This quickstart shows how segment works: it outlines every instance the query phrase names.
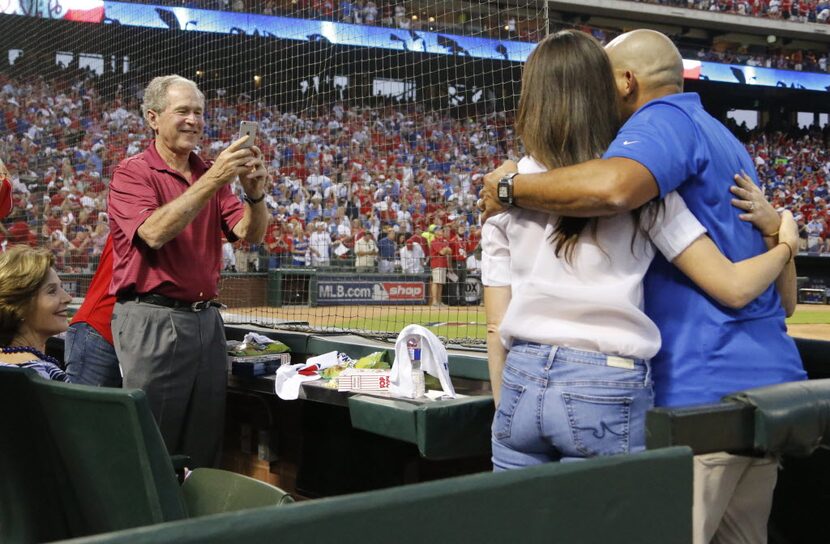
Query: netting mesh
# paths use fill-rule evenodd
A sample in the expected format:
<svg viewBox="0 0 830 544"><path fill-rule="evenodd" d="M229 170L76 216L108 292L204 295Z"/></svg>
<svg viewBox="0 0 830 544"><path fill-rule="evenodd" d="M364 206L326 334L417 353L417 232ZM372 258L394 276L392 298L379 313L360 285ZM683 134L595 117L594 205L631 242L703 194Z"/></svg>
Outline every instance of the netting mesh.
<svg viewBox="0 0 830 544"><path fill-rule="evenodd" d="M266 201L273 219L263 244L225 244L221 296L227 320L326 331L348 331L375 336L393 336L407 323L427 324L438 334L462 343L482 343L485 331L481 299L478 216L475 207L481 175L519 152L511 126L520 88L521 61L547 28L543 4L512 2L510 7L454 1L394 2L311 0L126 3L95 0L19 1L0 2L0 106L3 111L0 152L14 179L15 212L3 223L3 243L32 243L54 251L60 272L75 296L82 297L107 237L106 188L117 163L149 146L151 134L139 115L143 88L153 76L176 73L196 81L206 96L206 128L200 155L212 159L234 139L241 120L259 121L258 142L273 178ZM438 299L432 292L430 244L442 226L451 251L446 282Z"/></svg>

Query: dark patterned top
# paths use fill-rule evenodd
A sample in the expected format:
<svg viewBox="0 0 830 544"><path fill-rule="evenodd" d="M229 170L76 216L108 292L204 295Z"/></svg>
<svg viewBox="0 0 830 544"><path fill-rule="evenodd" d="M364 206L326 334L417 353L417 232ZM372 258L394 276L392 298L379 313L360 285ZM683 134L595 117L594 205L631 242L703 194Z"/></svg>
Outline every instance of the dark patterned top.
<svg viewBox="0 0 830 544"><path fill-rule="evenodd" d="M40 375L48 379L63 382L69 382L68 377L65 372L53 363L37 359L19 364L12 364L0 362L0 366L16 368L27 368L35 370Z"/></svg>

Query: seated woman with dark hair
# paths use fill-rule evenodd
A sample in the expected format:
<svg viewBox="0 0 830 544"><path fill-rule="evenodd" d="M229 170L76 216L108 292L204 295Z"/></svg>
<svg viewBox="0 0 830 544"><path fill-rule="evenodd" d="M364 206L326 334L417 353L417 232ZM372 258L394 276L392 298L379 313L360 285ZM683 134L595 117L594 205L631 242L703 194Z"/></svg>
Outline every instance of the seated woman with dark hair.
<svg viewBox="0 0 830 544"><path fill-rule="evenodd" d="M47 250L21 245L11 247L4 253L0 254L0 366L14 366L33 369L46 378L61 381L68 381L65 373L58 365L58 360L44 354L47 339L68 329L67 309L72 297L63 289L54 267L54 256Z"/></svg>

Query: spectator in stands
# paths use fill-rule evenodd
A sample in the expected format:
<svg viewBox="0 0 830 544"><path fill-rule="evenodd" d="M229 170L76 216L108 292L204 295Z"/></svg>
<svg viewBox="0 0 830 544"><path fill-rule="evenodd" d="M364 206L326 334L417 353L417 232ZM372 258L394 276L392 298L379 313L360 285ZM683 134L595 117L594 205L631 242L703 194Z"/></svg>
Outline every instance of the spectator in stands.
<svg viewBox="0 0 830 544"><path fill-rule="evenodd" d="M762 253L765 247L788 263L776 282L789 314L794 307L795 273L790 244L779 245L780 227L769 221L759 226L759 233L740 222L754 218L759 204L753 199L752 184L746 183L733 191L745 201L736 205L747 211L739 218L726 206L711 206L712 202L723 201L724 181L739 169L754 173L754 165L748 154L723 126L704 111L696 94L682 94L683 66L679 52L667 37L654 31L639 30L617 37L608 47L625 123L603 158L538 174L512 178L516 204L573 216L611 215L640 206L659 196L665 198L676 189L715 242L733 260ZM646 311L660 329L664 348L653 360L656 397L658 405L685 405L719 401L724 395L744 389L806 378L794 342L785 334L783 301L774 289L767 289L750 307L726 311L691 285L666 260L655 260L645 284ZM774 460L725 455L698 456L695 461L694 543L709 542L720 530L736 532L752 543L764 541L777 468ZM494 188L505 171L516 166L507 166L487 176L484 196L490 212L502 209ZM708 323L707 333L718 337L717 353L700 349L700 330L690 331L690 323ZM745 372L746 360L753 361L752 373ZM719 279L720 274L710 274L709 278Z"/></svg>
<svg viewBox="0 0 830 544"><path fill-rule="evenodd" d="M36 248L37 245L37 234L30 226L26 220L25 214L21 211L14 209L8 219L13 223L7 230L7 241L9 245L26 244Z"/></svg>
<svg viewBox="0 0 830 544"><path fill-rule="evenodd" d="M266 234L264 242L269 257L268 266L269 269L278 268L284 265L290 264L291 250L291 237L289 233L284 232L282 221L272 221Z"/></svg>
<svg viewBox="0 0 830 544"><path fill-rule="evenodd" d="M469 274L477 274L481 273L481 258L482 260L481 246L477 245L473 251L468 253L468 256L466 260L466 269Z"/></svg>
<svg viewBox="0 0 830 544"><path fill-rule="evenodd" d="M432 277L430 288L430 302L432 306L445 306L442 301L443 293L443 288L447 281L447 274L452 253L452 250L445 236L445 228L441 225L436 225L432 232L433 239L429 243L430 265Z"/></svg>
<svg viewBox="0 0 830 544"><path fill-rule="evenodd" d="M383 231L377 243L378 249L378 269L379 273L386 274L393 273L395 268L395 261L397 254L397 246L394 237L394 232L392 228L388 226L383 227Z"/></svg>
<svg viewBox="0 0 830 544"><path fill-rule="evenodd" d="M805 227L805 231L807 235L807 245L806 249L808 253L819 253L822 246L822 241L821 236L824 231L824 226L817 215L814 215L806 225Z"/></svg>
<svg viewBox="0 0 830 544"><path fill-rule="evenodd" d="M424 271L424 265L425 253L420 244L416 241L415 237L411 237L406 240L405 244L400 251L400 259L402 272L405 274L422 274Z"/></svg>
<svg viewBox="0 0 830 544"><path fill-rule="evenodd" d="M219 154L210 168L194 151L204 132L204 96L193 81L174 75L154 78L144 91L143 114L155 137L145 151L122 161L113 175L108 201L113 241L113 278L111 290L118 296L113 315L113 337L125 388L143 388L170 453L183 453L191 457L195 466L213 466L218 460L223 429L227 366L224 326L215 300L222 263L221 236L258 244L267 226L267 212L264 202L264 187L267 175L258 147L242 148L245 138L240 138ZM228 186L238 178L245 193L244 207Z"/></svg>
<svg viewBox="0 0 830 544"><path fill-rule="evenodd" d="M316 267L326 267L330 265L331 236L326 229L326 223L322 221L315 222L315 229L309 237L309 250L311 258L311 266Z"/></svg>
<svg viewBox="0 0 830 544"><path fill-rule="evenodd" d="M452 250L452 269L458 271L465 269L467 257L467 249L466 245L467 239L467 225L463 221L451 227L451 234L448 241Z"/></svg>
<svg viewBox="0 0 830 544"><path fill-rule="evenodd" d="M54 267L55 259L46 249L37 250L25 245L17 245L9 248L0 255L0 366L13 366L32 369L45 378L60 381L69 381L56 359L45 354L47 340L52 336L65 331L68 326L68 307L72 297L64 290Z"/></svg>
<svg viewBox="0 0 830 544"><path fill-rule="evenodd" d="M371 273L376 271L376 266L379 250L373 234L371 230L365 230L362 235L356 239L354 249L356 257L355 262L356 269L358 273Z"/></svg>
<svg viewBox="0 0 830 544"><path fill-rule="evenodd" d="M304 267L310 264L309 247L309 242L302 225L298 222L294 222L293 233L291 244L292 266L299 267Z"/></svg>
<svg viewBox="0 0 830 544"><path fill-rule="evenodd" d="M368 0L365 4L363 11L363 22L369 25L373 25L377 23L378 15L378 9L376 3L372 0Z"/></svg>

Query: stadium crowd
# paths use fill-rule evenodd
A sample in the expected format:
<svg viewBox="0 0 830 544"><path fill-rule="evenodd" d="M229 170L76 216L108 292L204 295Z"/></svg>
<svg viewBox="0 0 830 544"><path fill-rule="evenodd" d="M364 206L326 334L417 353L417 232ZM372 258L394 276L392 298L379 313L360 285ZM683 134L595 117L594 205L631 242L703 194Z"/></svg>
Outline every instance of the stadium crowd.
<svg viewBox="0 0 830 544"><path fill-rule="evenodd" d="M827 23L830 18L830 2L826 0L671 0L633 0L640 2L724 13L746 16L780 19L798 22L821 23Z"/></svg>
<svg viewBox="0 0 830 544"><path fill-rule="evenodd" d="M748 151L754 157L757 171L769 199L777 207L785 207L792 211L799 224L802 250L810 253L830 254L830 210L828 206L830 199L828 183L830 179L830 153L828 149L828 125L822 133L818 128L789 132L775 131L767 133L747 133L745 138Z"/></svg>
<svg viewBox="0 0 830 544"><path fill-rule="evenodd" d="M382 0L211 0L205 1L183 0L131 0L140 3L276 15L284 15L340 21L359 24L376 24L406 28L413 24L425 29L431 24L439 25L446 22L435 19L446 19L446 14L436 12L425 19L411 16L407 11L408 2L397 0L386 1ZM767 18L809 23L828 23L830 19L830 1L826 0L630 0L639 2L746 16ZM519 16L502 15L498 20L485 23L487 29L518 32L523 20ZM463 9L451 14L455 19L452 23L460 28L470 21L471 15ZM477 15L482 20L487 18Z"/></svg>
<svg viewBox="0 0 830 544"><path fill-rule="evenodd" d="M684 39L675 39L676 45L685 59L768 68L798 71L828 73L828 52L798 49L785 49L774 46L767 47L753 46L749 47L741 44L721 42L714 47L693 46ZM603 44L606 44L622 33L624 29L611 29L580 25L579 29L594 36ZM555 25L554 29L564 29L571 28L571 24Z"/></svg>
<svg viewBox="0 0 830 544"><path fill-rule="evenodd" d="M366 270L418 272L440 255L430 255L430 240L443 237L452 250L451 266L474 270L480 265L476 255L480 234L477 201L482 176L508 157L518 157L510 115L501 114L455 119L446 111L425 111L421 105L405 104L370 108L337 104L294 113L239 99L208 97L205 142L213 142L201 152L212 159L234 138L240 119L254 119L260 122L259 142L272 175L266 201L273 218L263 245L250 247L241 242L224 247L227 270L247 271L279 266L336 266ZM140 115L136 98L116 95L114 100L103 99L92 74L69 85L47 83L44 79L13 80L0 73L0 153L11 173L15 211L0 225L2 244L26 243L48 247L55 255L61 272L88 272L94 269L107 237L106 187L118 162L146 148L151 138ZM803 250L830 254L828 129L752 131L731 127L746 142L770 199L794 211L803 231Z"/></svg>

